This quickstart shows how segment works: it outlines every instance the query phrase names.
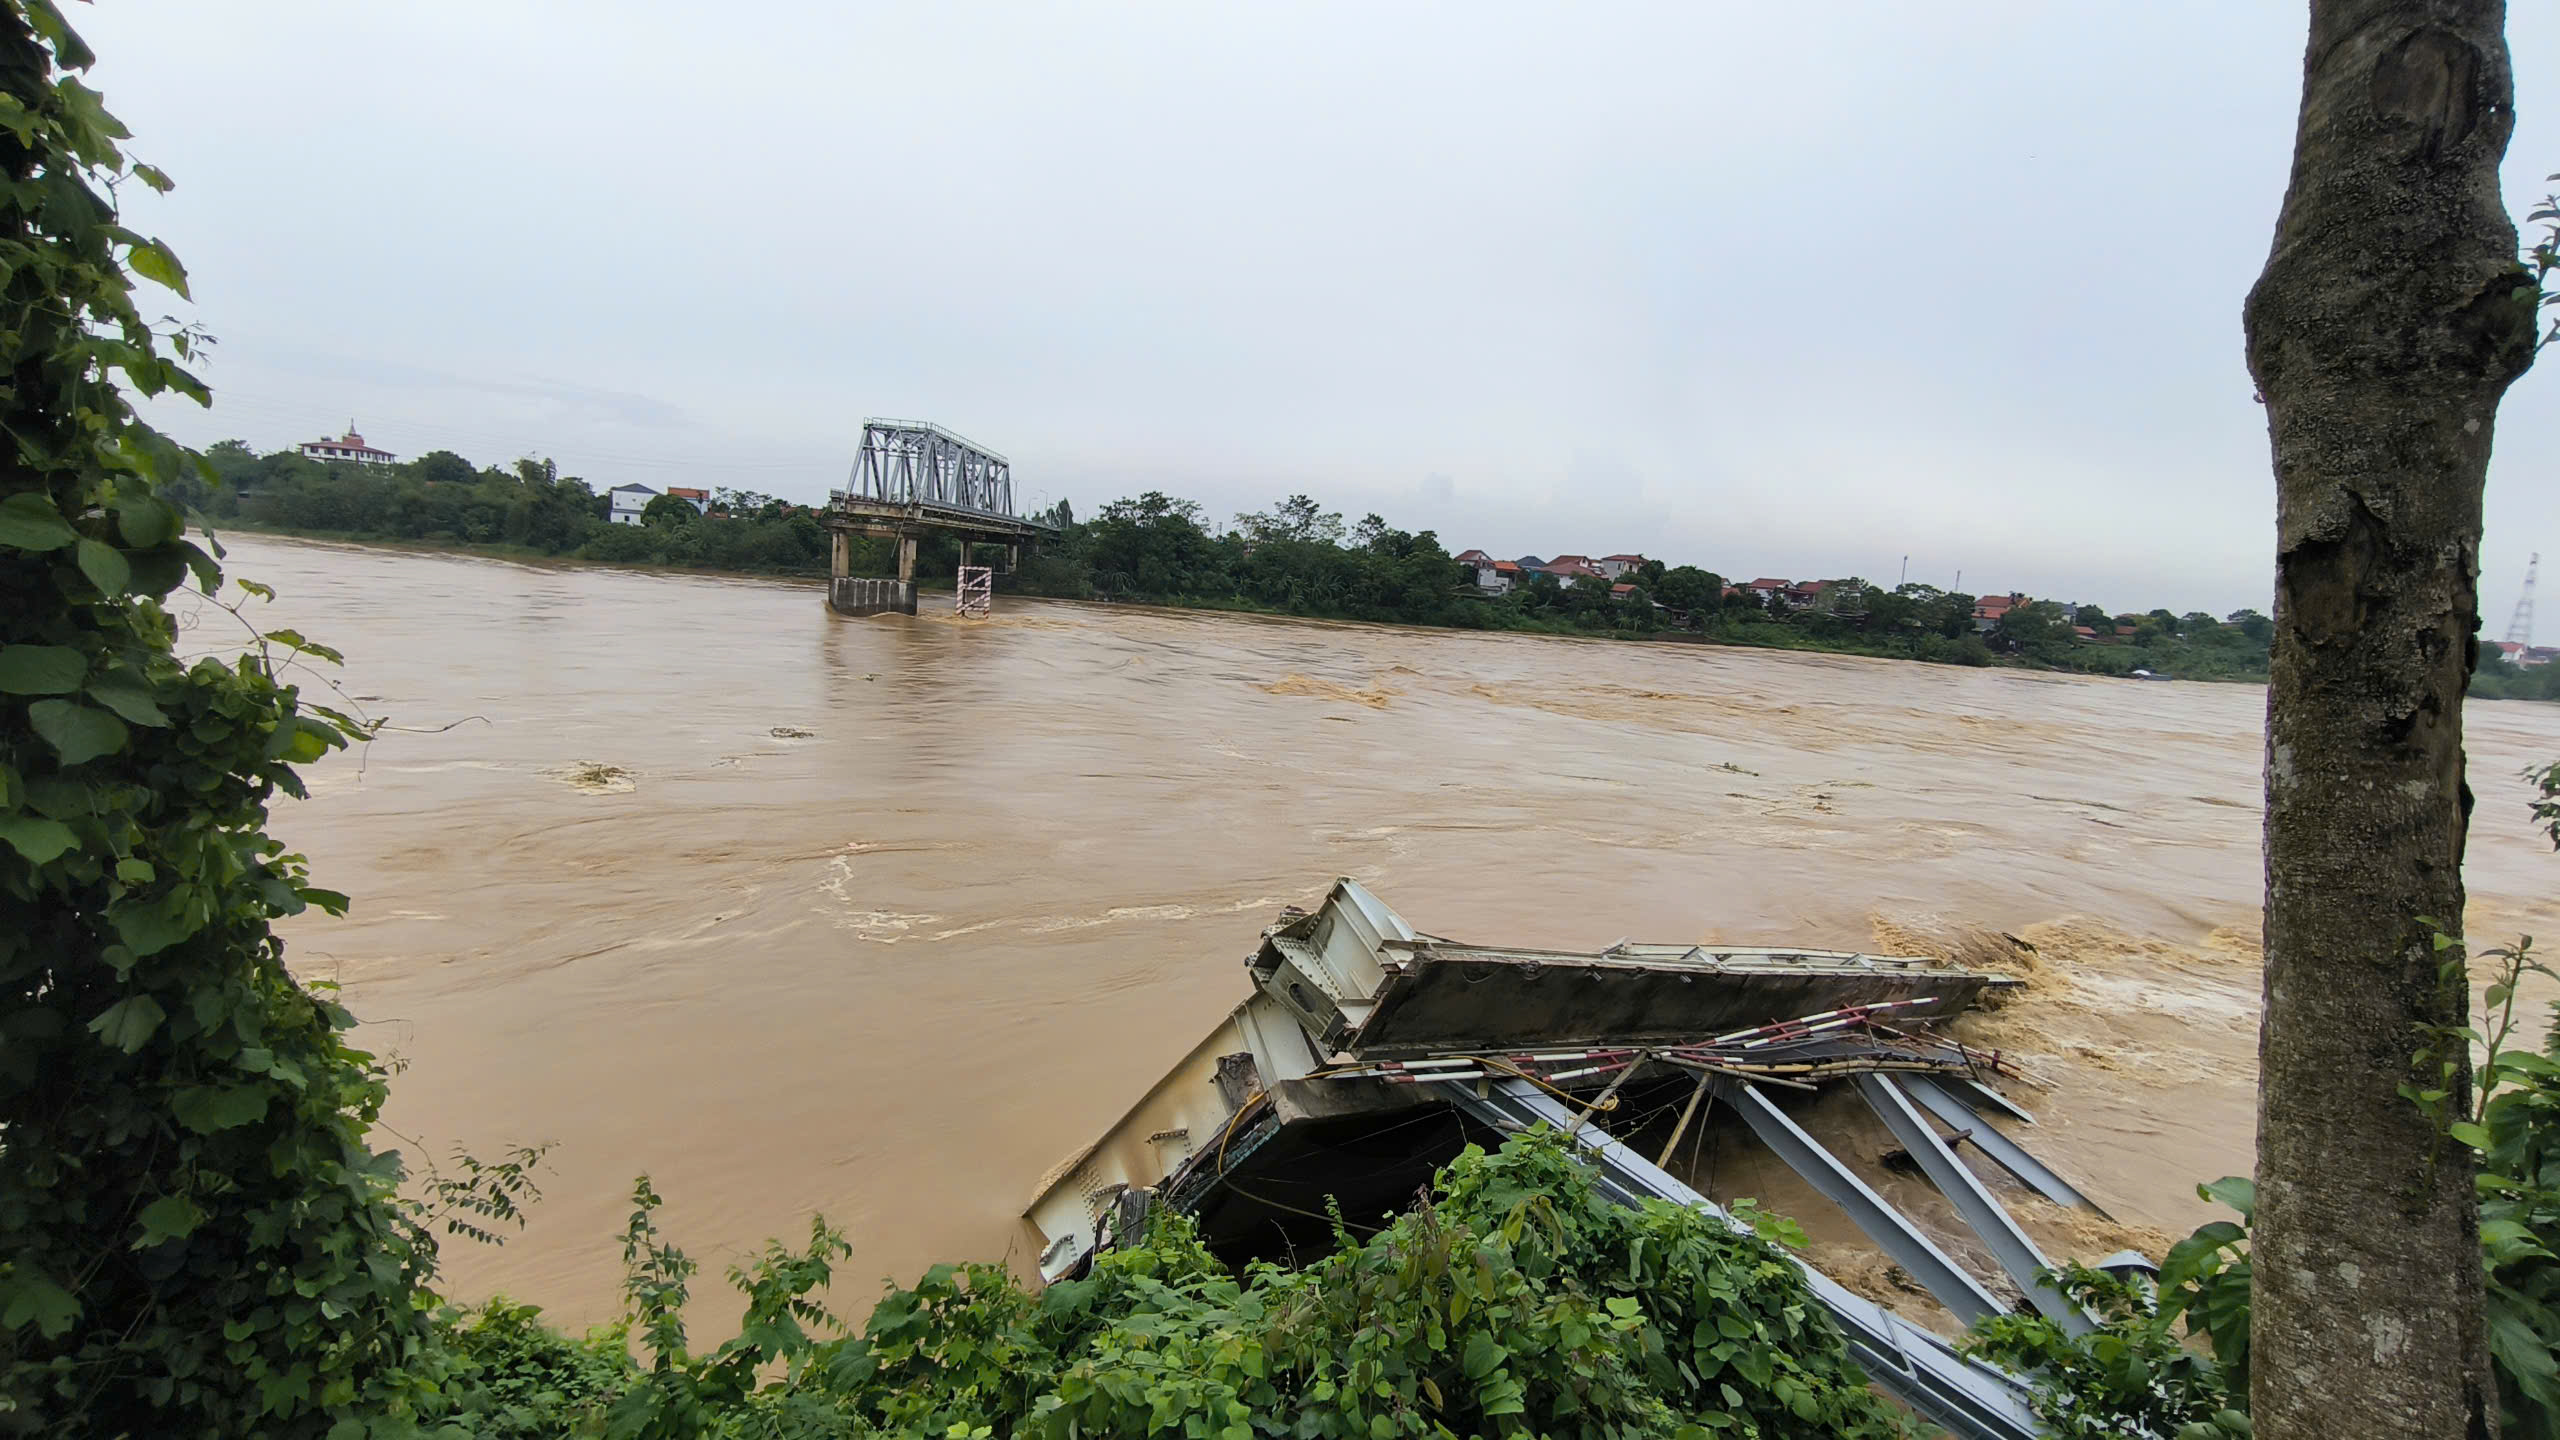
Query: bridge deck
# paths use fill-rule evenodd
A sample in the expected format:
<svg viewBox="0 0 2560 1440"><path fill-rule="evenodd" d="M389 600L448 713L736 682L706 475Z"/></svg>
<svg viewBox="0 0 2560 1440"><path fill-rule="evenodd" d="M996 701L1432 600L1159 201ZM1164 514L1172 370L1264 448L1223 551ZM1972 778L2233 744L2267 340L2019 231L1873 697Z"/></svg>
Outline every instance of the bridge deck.
<svg viewBox="0 0 2560 1440"><path fill-rule="evenodd" d="M824 522L831 528L889 535L906 534L918 529L945 530L973 539L999 543L1010 543L1051 538L1059 533L1056 527L1017 516L924 502L894 502L835 491L824 514Z"/></svg>

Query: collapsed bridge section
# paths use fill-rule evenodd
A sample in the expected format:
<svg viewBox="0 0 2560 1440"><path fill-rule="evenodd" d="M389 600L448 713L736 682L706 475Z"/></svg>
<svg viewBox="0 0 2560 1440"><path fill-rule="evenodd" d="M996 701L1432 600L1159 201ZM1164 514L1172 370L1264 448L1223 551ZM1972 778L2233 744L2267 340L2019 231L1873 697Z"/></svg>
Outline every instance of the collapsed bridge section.
<svg viewBox="0 0 2560 1440"><path fill-rule="evenodd" d="M1589 953L1466 944L1422 934L1358 883L1341 879L1316 911L1286 911L1246 961L1255 992L1095 1142L1043 1178L1025 1217L1040 1234L1043 1279L1070 1277L1162 1206L1190 1214L1204 1242L1231 1262L1322 1250L1338 1218L1396 1211L1464 1146L1542 1125L1572 1138L1607 1196L1627 1205L1662 1200L1742 1224L1664 1166L1711 1103L1838 1211L1957 1326L2027 1305L2070 1333L2087 1333L2094 1321L2043 1278L2051 1265L1976 1169L1985 1162L2043 1201L2104 1216L2089 1198L1993 1126L1992 1115L2026 1119L1990 1082L2018 1077L1999 1055L1968 1047L1934 1028L2017 981L1920 959L1804 949L1620 944ZM1966 1440L2025 1440L2039 1433L2023 1380L1959 1354L1946 1340L1791 1254L1874 1383ZM1813 1102L1822 1090L1855 1093L1953 1213L1926 1226L1897 1207L1818 1133L1844 1117ZM1642 1094L1634 1112L1679 1117L1655 1156L1637 1152L1626 1102ZM2102 1264L2150 1269L2142 1256L2120 1255Z"/></svg>

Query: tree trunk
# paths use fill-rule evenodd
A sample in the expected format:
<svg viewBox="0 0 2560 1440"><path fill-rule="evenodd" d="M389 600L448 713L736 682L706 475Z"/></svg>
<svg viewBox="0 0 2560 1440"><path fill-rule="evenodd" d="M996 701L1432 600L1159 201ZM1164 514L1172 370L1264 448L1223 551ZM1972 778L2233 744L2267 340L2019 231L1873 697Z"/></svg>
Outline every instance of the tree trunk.
<svg viewBox="0 0 2560 1440"><path fill-rule="evenodd" d="M2477 544L2496 402L2531 360L2535 315L2496 175L2513 122L2510 65L2498 0L2314 0L2293 168L2269 262L2246 304L2248 360L2268 409L2278 496L2276 620L2268 714L2265 940L2251 1394L2256 1433L2270 1440L2494 1435L2471 1157L2399 1089L2446 1087L2453 1107L2468 1097L2467 1049L2449 1086L2414 1062L2434 1027L2467 1023L2468 985L2441 982L2428 919L2460 934L2464 835L2471 806L2461 744L2461 704L2477 654Z"/></svg>

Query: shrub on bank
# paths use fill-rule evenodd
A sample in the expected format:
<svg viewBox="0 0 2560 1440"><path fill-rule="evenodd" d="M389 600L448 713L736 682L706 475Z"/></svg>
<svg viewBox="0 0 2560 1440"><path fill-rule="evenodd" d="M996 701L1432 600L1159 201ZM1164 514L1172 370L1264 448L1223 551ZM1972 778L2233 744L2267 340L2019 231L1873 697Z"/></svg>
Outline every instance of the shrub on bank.
<svg viewBox="0 0 2560 1440"><path fill-rule="evenodd" d="M598 1434L621 1437L1170 1435L1338 1440L1494 1435L1880 1440L1909 1434L1899 1412L1870 1389L1796 1267L1768 1242L1698 1211L1659 1203L1637 1212L1607 1204L1559 1135L1534 1131L1489 1154L1472 1148L1440 1173L1427 1200L1363 1239L1338 1224L1335 1250L1298 1268L1261 1264L1231 1274L1178 1216L1158 1214L1139 1243L1101 1256L1086 1277L1030 1294L997 1266L937 1267L912 1288L889 1291L860 1335L833 1335L813 1297L848 1248L823 1222L798 1252L776 1247L732 1276L748 1299L738 1337L705 1354L689 1349L680 1315L693 1265L658 1238L645 1180L626 1240L632 1316L646 1363L616 1353L622 1330L571 1343L503 1303L478 1312L454 1331L471 1364L456 1419L485 1435Z"/></svg>

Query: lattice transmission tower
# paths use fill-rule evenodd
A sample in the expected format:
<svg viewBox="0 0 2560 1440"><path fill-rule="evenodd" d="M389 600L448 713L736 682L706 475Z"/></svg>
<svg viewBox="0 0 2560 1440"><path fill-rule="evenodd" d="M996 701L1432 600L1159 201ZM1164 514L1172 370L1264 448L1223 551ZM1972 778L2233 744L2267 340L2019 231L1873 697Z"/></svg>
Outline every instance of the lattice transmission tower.
<svg viewBox="0 0 2560 1440"><path fill-rule="evenodd" d="M2539 557L2537 552L2531 556L2518 601L2514 610L2506 637L2508 643L2521 647L2529 647L2532 622L2533 600Z"/></svg>

